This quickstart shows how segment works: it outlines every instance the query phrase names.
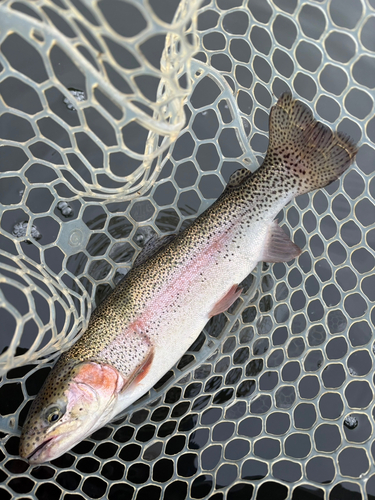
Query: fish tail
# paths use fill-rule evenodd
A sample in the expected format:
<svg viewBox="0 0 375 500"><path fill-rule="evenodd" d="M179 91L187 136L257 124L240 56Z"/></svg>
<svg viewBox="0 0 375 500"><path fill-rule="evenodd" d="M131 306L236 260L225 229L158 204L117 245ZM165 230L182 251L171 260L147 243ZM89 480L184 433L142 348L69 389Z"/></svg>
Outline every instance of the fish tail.
<svg viewBox="0 0 375 500"><path fill-rule="evenodd" d="M334 132L323 124L315 120L310 109L301 102L292 98L291 94L285 92L272 109L270 115L270 134L269 145L264 164L281 168L286 178L292 182L294 189L297 188L297 194L302 194L326 186L341 176L348 168L353 161L357 152L357 147L348 136L340 132Z"/></svg>

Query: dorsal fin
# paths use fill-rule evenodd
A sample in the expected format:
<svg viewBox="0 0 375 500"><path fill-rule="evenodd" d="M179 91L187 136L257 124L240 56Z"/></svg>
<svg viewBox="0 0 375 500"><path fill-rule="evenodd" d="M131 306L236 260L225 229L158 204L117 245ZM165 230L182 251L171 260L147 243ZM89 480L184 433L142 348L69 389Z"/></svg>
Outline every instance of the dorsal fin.
<svg viewBox="0 0 375 500"><path fill-rule="evenodd" d="M146 243L134 262L133 268L137 267L142 264L147 260L153 255L157 253L160 249L172 241L177 235L177 234L173 234L161 236L155 235L150 238Z"/></svg>
<svg viewBox="0 0 375 500"><path fill-rule="evenodd" d="M246 168L241 168L232 173L229 179L228 183L226 187L229 188L234 188L239 186L245 179L249 178L252 174L252 172Z"/></svg>

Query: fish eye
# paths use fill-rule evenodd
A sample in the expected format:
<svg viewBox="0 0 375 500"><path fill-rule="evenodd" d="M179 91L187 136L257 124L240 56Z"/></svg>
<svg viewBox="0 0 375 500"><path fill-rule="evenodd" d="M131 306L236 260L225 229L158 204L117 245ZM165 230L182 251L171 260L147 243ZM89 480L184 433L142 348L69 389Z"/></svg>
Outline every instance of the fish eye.
<svg viewBox="0 0 375 500"><path fill-rule="evenodd" d="M50 423L54 423L56 422L62 417L63 413L61 409L55 406L50 408L49 408L46 413L46 420Z"/></svg>

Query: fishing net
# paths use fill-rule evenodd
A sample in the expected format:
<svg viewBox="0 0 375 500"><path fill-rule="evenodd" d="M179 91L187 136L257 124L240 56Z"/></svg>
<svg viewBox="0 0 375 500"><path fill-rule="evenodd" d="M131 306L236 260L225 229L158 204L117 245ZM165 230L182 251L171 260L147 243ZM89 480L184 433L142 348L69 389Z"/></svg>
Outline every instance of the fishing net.
<svg viewBox="0 0 375 500"><path fill-rule="evenodd" d="M375 0L207 0L203 2L176 0L53 0L13 1L0 1L0 294L1 346L0 365L3 375L0 388L1 440L0 498L201 499L243 499L370 498L375 497L373 371L375 208L375 129L374 106L375 70ZM282 227L304 251L299 258L288 264L260 265L244 283L244 292L228 312L214 318L175 367L115 423L106 426L59 459L38 468L30 467L18 457L18 430L56 355L71 344L86 326L92 310L129 270L137 254L152 235L182 230L221 193L231 173L244 165L255 171L267 150L269 108L286 89L307 103L321 121L350 135L361 146L356 163L343 177L324 190L297 198L278 216Z"/></svg>

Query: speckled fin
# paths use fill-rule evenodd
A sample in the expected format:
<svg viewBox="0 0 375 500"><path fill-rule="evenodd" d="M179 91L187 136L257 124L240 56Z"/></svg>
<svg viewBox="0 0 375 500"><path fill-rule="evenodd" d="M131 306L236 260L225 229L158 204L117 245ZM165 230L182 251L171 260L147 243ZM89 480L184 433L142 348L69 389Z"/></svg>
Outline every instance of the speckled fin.
<svg viewBox="0 0 375 500"><path fill-rule="evenodd" d="M149 239L137 257L133 265L133 268L137 267L142 264L163 247L172 241L177 235L177 234L173 234L162 236L154 236Z"/></svg>
<svg viewBox="0 0 375 500"><path fill-rule="evenodd" d="M235 283L225 295L225 296L218 301L215 305L209 314L209 317L211 317L226 311L237 299L241 294L243 289L236 284Z"/></svg>
<svg viewBox="0 0 375 500"><path fill-rule="evenodd" d="M357 147L350 138L341 132L334 132L323 124L315 120L311 111L306 105L295 99L288 93L284 93L272 109L270 115L270 124L269 145L264 163L266 165L277 165L285 171L286 179L292 174L297 182L297 193L302 194L326 186L338 178L352 163L357 152Z"/></svg>
<svg viewBox="0 0 375 500"><path fill-rule="evenodd" d="M231 188L238 187L245 179L249 178L252 174L252 172L245 168L244 168L236 170L234 173L232 173L228 181L227 188Z"/></svg>
<svg viewBox="0 0 375 500"><path fill-rule="evenodd" d="M275 220L272 224L268 233L268 237L266 243L262 256L262 261L275 263L278 262L287 262L297 257L301 254L301 249L297 245L293 243L284 231L283 231Z"/></svg>

